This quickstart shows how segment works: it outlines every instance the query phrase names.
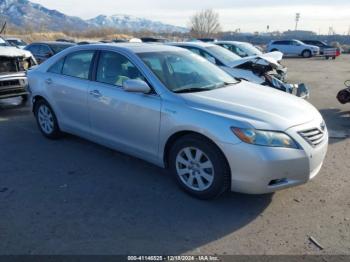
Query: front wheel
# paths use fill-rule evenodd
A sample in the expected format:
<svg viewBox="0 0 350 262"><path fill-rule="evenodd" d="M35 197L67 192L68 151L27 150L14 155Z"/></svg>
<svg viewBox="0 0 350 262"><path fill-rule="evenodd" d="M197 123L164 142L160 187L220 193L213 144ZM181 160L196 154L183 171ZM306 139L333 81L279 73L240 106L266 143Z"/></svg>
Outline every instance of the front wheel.
<svg viewBox="0 0 350 262"><path fill-rule="evenodd" d="M209 140L200 136L194 135L188 135L175 142L170 151L169 164L171 170L181 188L191 195L201 199L212 199L217 197L224 192L228 190L230 182L230 170L224 155L218 147Z"/></svg>
<svg viewBox="0 0 350 262"><path fill-rule="evenodd" d="M313 57L312 56L312 52L309 50L304 50L302 53L302 57L307 58Z"/></svg>
<svg viewBox="0 0 350 262"><path fill-rule="evenodd" d="M55 139L59 138L62 134L59 128L56 116L55 116L54 112L50 106L47 102L43 100L38 100L35 105L34 112L37 122L38 126L40 130L44 136L51 139Z"/></svg>

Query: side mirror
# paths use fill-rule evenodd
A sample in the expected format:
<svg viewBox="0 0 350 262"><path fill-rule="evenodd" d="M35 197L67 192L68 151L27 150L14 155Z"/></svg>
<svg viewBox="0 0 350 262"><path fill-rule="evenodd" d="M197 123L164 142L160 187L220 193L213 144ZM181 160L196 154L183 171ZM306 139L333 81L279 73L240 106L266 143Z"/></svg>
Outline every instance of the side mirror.
<svg viewBox="0 0 350 262"><path fill-rule="evenodd" d="M124 91L129 92L139 93L143 93L145 94L150 92L151 90L151 89L148 84L144 81L140 80L136 80L128 79L123 82L123 87Z"/></svg>

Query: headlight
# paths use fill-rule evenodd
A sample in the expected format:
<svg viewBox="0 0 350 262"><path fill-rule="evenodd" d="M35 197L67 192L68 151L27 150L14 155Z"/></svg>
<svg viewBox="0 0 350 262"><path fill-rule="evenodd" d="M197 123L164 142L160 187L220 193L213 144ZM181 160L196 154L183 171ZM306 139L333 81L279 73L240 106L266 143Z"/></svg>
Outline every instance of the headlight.
<svg viewBox="0 0 350 262"><path fill-rule="evenodd" d="M269 131L265 131L253 129L232 128L233 133L243 142L250 144L262 146L292 148L297 149L299 148L297 144L291 137L286 134L282 132Z"/></svg>

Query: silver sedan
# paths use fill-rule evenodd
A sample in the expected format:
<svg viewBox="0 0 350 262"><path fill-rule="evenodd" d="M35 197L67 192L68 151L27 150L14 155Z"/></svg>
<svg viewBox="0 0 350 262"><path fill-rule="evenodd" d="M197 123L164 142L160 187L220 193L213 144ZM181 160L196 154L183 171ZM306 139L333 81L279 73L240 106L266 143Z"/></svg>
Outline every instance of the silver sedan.
<svg viewBox="0 0 350 262"><path fill-rule="evenodd" d="M306 101L270 88L236 80L219 68L202 58L186 50L171 46L127 43L110 45L92 45L72 47L53 57L28 73L29 84L32 95L33 110L39 127L44 136L53 139L59 138L63 132L71 133L169 169L179 184L186 192L203 199L213 198L228 190L256 194L266 193L306 183L319 173L326 154L328 143L327 129L319 112Z"/></svg>

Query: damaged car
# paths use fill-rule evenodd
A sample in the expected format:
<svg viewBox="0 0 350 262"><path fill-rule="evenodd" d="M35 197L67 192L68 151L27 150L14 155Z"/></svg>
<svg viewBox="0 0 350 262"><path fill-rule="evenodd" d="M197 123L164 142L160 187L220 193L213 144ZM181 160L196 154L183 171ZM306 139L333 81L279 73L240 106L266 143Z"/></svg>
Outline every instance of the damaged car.
<svg viewBox="0 0 350 262"><path fill-rule="evenodd" d="M26 73L28 69L37 64L35 59L30 52L11 46L2 38L0 36L0 99L15 97L22 97L23 101L27 101L29 93L27 87L27 80Z"/></svg>
<svg viewBox="0 0 350 262"><path fill-rule="evenodd" d="M309 88L304 84L290 84L285 82L287 70L280 64L277 61L282 59L283 54L279 53L279 57L277 57L278 53L270 54L265 54L243 58L220 46L211 43L195 42L185 42L183 43L172 43L172 45L187 49L205 58L209 61L218 66L235 78L274 88L297 96L305 99L309 98Z"/></svg>

